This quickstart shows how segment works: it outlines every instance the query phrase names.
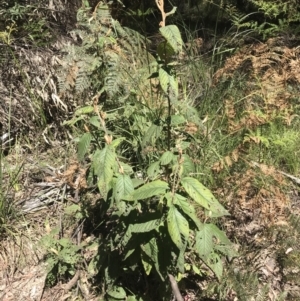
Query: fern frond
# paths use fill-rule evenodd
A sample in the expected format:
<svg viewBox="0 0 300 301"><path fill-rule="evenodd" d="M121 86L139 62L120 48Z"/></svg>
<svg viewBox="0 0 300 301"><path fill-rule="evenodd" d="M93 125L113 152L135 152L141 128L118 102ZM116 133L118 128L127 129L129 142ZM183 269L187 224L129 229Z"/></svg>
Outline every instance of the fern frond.
<svg viewBox="0 0 300 301"><path fill-rule="evenodd" d="M118 53L111 51L107 51L105 60L107 69L107 73L104 79L104 85L107 92L110 98L111 98L119 93L124 86L124 82L122 76L123 75L121 71L121 58L118 54Z"/></svg>
<svg viewBox="0 0 300 301"><path fill-rule="evenodd" d="M63 60L62 67L58 74L59 88L62 93L69 90L81 93L91 88L97 91L103 88L107 93L108 99L126 99L131 91L139 95L142 100L151 93L152 86L149 77L156 69L157 65L155 59L147 50L147 39L134 30L124 27L117 21L112 19L107 6L100 1L93 13L90 13L84 8L78 17L78 28L72 32L74 38L79 37L82 41L82 45L78 46L70 46L65 50L67 53Z"/></svg>

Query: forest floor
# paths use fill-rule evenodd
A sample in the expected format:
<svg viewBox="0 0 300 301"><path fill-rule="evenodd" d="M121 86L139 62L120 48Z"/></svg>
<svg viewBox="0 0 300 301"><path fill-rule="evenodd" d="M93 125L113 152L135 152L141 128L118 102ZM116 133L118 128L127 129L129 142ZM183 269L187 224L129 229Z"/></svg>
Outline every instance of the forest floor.
<svg viewBox="0 0 300 301"><path fill-rule="evenodd" d="M235 258L224 258L224 280L219 282L214 278L184 279L179 285L185 300L268 301L300 301L300 181L299 144L300 140L299 103L299 94L294 85L290 93L289 81L293 79L299 82L298 69L294 67L298 50L281 47L279 56L274 54L279 48L263 42L251 48L247 46L227 61L224 67L217 71L210 87L211 90L227 76L251 61L252 76L247 82L246 95L241 95L238 102L229 97L220 101L224 114L218 117L216 111L207 113L216 116L209 138L210 146L222 135L223 140L229 140L237 133L247 132L242 142L227 154L223 152L219 161L209 162L207 168L216 181L210 188L231 215L216 222L234 243L239 255ZM24 97L27 88L13 81L17 102L10 102L9 91L3 96L3 109L9 102L12 106L11 122L13 126L26 128L27 134L20 133L11 145L6 144L1 161L2 174L0 179L10 216L3 217L0 251L0 301L37 300L51 301L66 300L101 300L99 285L88 263L98 250L93 248L94 235L85 229L79 215L81 205L97 214L96 203L99 198L97 191L88 189L78 190L76 184L85 174L86 167L77 161L73 136L61 125L74 112L74 103L54 103L48 97L56 88L49 78L55 73L56 56L52 53L28 53L23 63L28 67L26 76L32 79L33 91L47 102L45 116L54 116L56 110L62 112L54 122L37 126L39 112L35 110L34 102ZM264 134L261 129L267 124L273 124L275 114L285 121ZM80 251L86 269L76 265L79 244L84 246ZM49 265L57 263L61 278L48 272ZM55 236L75 241L75 248L64 241L56 242ZM259 72L262 79L258 84L253 82ZM31 75L39 71L42 81ZM249 98L253 95L261 97L260 102ZM54 254L57 261L52 263L50 254ZM277 64L271 64L270 53ZM226 118L226 124L217 123ZM69 271L68 278L61 276Z"/></svg>
<svg viewBox="0 0 300 301"><path fill-rule="evenodd" d="M72 217L65 212L65 208L77 202L75 197L76 193L69 184L66 176L75 178L74 162L63 156L58 160L57 154L63 154L66 147L56 147L40 154L36 149L31 154L19 153L15 147L6 157L4 161L18 163L10 165L22 167L18 173L17 179L14 183L14 195L9 197L13 199L15 211L9 225L8 235L2 240L0 250L0 301L27 300L99 300L94 281L87 271L77 271L74 276L67 282L63 279L53 286L46 286L47 271L45 257L49 251L39 241L57 227L64 236L73 235L78 225L72 223ZM250 297L254 290L260 290L264 285L268 285L268 298L262 300L278 300L281 292L289 292L290 298L281 300L299 300L300 293L299 278L299 232L294 230L299 226L300 209L299 178L269 168L263 164L251 163L247 172L242 174L236 173L231 177L227 179L223 187L218 188L215 193L223 202L230 211L231 216L222 220L221 224L231 239L236 241L240 256L229 261L225 269L226 281L234 281L229 274L233 272L240 277L241 288L248 292ZM258 193L253 191L253 185L254 175L258 168L266 175L276 178L276 182L267 189L263 189ZM209 300L199 297L199 289L206 289L208 285L206 281L200 281L190 285L188 281L182 288L182 294L186 296L186 300ZM227 289L226 300L238 300L236 291ZM233 197L233 187L245 187L240 192L239 200ZM257 283L250 277L254 272L258 274ZM82 239L87 240L94 239L85 232ZM285 195L278 189L279 184L285 187ZM80 195L79 199L83 202L92 201ZM49 252L58 252L54 249ZM227 282L228 288L232 286ZM245 273L250 270L250 275Z"/></svg>

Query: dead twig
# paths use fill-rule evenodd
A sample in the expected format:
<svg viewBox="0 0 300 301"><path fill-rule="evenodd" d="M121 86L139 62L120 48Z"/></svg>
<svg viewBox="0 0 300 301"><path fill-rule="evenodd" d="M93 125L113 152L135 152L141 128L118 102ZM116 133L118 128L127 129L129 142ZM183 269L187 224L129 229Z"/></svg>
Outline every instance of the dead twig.
<svg viewBox="0 0 300 301"><path fill-rule="evenodd" d="M68 283L64 285L63 289L66 291L68 291L72 289L72 287L76 285L78 280L79 280L80 274L80 270L77 270L77 271L73 277Z"/></svg>
<svg viewBox="0 0 300 301"><path fill-rule="evenodd" d="M177 301L184 301L183 297L182 296L178 287L178 285L173 275L169 274L168 274L171 285L172 290Z"/></svg>

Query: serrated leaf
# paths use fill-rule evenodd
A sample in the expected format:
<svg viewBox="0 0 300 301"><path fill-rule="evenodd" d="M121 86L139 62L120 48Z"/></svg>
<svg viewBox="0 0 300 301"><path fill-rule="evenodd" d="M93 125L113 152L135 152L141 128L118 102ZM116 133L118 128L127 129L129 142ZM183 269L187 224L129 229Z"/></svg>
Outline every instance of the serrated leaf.
<svg viewBox="0 0 300 301"><path fill-rule="evenodd" d="M171 163L171 161L175 158L174 154L170 151L165 151L167 152L164 152L160 159L160 161L162 165L166 165L170 163Z"/></svg>
<svg viewBox="0 0 300 301"><path fill-rule="evenodd" d="M185 150L189 148L191 143L186 141L184 141L180 140L178 144L181 150Z"/></svg>
<svg viewBox="0 0 300 301"><path fill-rule="evenodd" d="M89 119L89 123L96 127L96 128L100 129L101 127L98 116L93 116Z"/></svg>
<svg viewBox="0 0 300 301"><path fill-rule="evenodd" d="M136 200L143 200L154 196L158 196L165 193L168 188L169 188L167 183L163 181L159 180L157 180L146 184L134 191L133 195L133 199Z"/></svg>
<svg viewBox="0 0 300 301"><path fill-rule="evenodd" d="M99 177L101 172L101 165L100 158L101 150L97 149L93 155L92 158L92 162L91 167L94 175Z"/></svg>
<svg viewBox="0 0 300 301"><path fill-rule="evenodd" d="M96 158L99 160L98 165L99 163L98 178L98 187L100 191L100 192L103 196L105 200L108 192L111 187L111 182L113 178L114 171L118 166L116 160L116 156L114 150L108 145L106 145L104 149L103 149L98 153Z"/></svg>
<svg viewBox="0 0 300 301"><path fill-rule="evenodd" d="M187 120L196 124L200 126L203 126L201 119L200 119L198 110L196 108L189 105L186 105L186 110L185 114L186 120Z"/></svg>
<svg viewBox="0 0 300 301"><path fill-rule="evenodd" d="M190 177L186 177L181 180L181 183L186 191L193 200L205 208L209 210L208 198L214 198L210 191L196 179Z"/></svg>
<svg viewBox="0 0 300 301"><path fill-rule="evenodd" d="M217 276L218 280L222 280L221 279L223 272L223 264L221 259L218 254L214 253L211 253L209 258L205 260L203 260L206 265L213 271L216 276Z"/></svg>
<svg viewBox="0 0 300 301"><path fill-rule="evenodd" d="M151 220L147 222L143 223L134 224L130 224L125 233L120 244L121 245L124 247L126 246L131 238L133 233L144 233L149 232L158 228L161 222L161 220L159 219L154 219L156 220Z"/></svg>
<svg viewBox="0 0 300 301"><path fill-rule="evenodd" d="M188 203L188 200L184 197L178 194L175 194L174 197L174 205L177 205L195 224L198 228L199 230L202 226L202 224L196 214L194 206L192 204Z"/></svg>
<svg viewBox="0 0 300 301"><path fill-rule="evenodd" d="M111 142L110 146L114 148L118 148L116 147L119 146L121 142L125 140L125 138L124 137L120 137L120 138L115 139Z"/></svg>
<svg viewBox="0 0 300 301"><path fill-rule="evenodd" d="M123 261L124 260L125 260L129 257L131 256L129 255L132 255L136 249L136 248L132 249L129 249L125 256L124 257Z"/></svg>
<svg viewBox="0 0 300 301"><path fill-rule="evenodd" d="M164 279L161 273L160 273L158 257L158 248L157 243L155 238L152 238L150 241L143 245L141 245L141 248L144 253L150 258L154 265L158 274L159 274L162 280L164 280Z"/></svg>
<svg viewBox="0 0 300 301"><path fill-rule="evenodd" d="M119 161L119 163L121 167L122 168L124 173L127 174L132 174L133 172L133 171L132 167L128 164L121 161Z"/></svg>
<svg viewBox="0 0 300 301"><path fill-rule="evenodd" d="M149 275L152 269L152 265L148 258L142 253L141 255L141 259L146 275Z"/></svg>
<svg viewBox="0 0 300 301"><path fill-rule="evenodd" d="M147 174L150 179L152 179L156 178L160 171L160 161L157 161L153 163L148 167L147 172Z"/></svg>
<svg viewBox="0 0 300 301"><path fill-rule="evenodd" d="M210 206L210 210L205 210L205 212L206 216L214 218L215 217L219 217L223 216L230 215L228 211L217 201L218 202L213 202L209 204Z"/></svg>
<svg viewBox="0 0 300 301"><path fill-rule="evenodd" d="M177 263L176 266L181 274L184 274L185 270L184 265L185 267L185 251L187 243L186 241L184 246L180 251L177 259Z"/></svg>
<svg viewBox="0 0 300 301"><path fill-rule="evenodd" d="M223 255L226 256L231 260L233 258L238 256L238 252L234 249L233 244L229 244L231 245L215 245L214 247L215 251L219 251L217 252Z"/></svg>
<svg viewBox="0 0 300 301"><path fill-rule="evenodd" d="M208 224L215 238L217 238L218 243L221 244L219 243L226 245L230 245L232 244L230 240L227 238L226 234L215 225L213 224Z"/></svg>
<svg viewBox="0 0 300 301"><path fill-rule="evenodd" d="M186 121L185 117L181 115L172 115L171 118L171 125L174 126L175 126L185 123Z"/></svg>
<svg viewBox="0 0 300 301"><path fill-rule="evenodd" d="M94 107L92 106L87 106L80 108L75 111L75 114L76 116L84 114L88 114L94 111Z"/></svg>
<svg viewBox="0 0 300 301"><path fill-rule="evenodd" d="M118 203L124 197L133 193L134 189L131 179L128 175L125 175L121 174L119 175L118 175L114 189L115 193L114 192L115 199Z"/></svg>
<svg viewBox="0 0 300 301"><path fill-rule="evenodd" d="M127 301L138 301L138 299L134 296L128 296L126 300Z"/></svg>
<svg viewBox="0 0 300 301"><path fill-rule="evenodd" d="M163 91L167 94L168 94L169 86L170 85L169 82L169 78L170 76L164 69L160 68L159 71L159 78L161 87Z"/></svg>
<svg viewBox="0 0 300 301"><path fill-rule="evenodd" d="M176 103L178 99L178 84L174 76L171 75L162 68L160 68L159 71L159 78L162 89L170 98L173 103Z"/></svg>
<svg viewBox="0 0 300 301"><path fill-rule="evenodd" d="M183 165L183 171L182 176L189 175L189 174L194 172L195 171L195 167L193 162L191 158L186 154L183 154L183 162L182 167Z"/></svg>
<svg viewBox="0 0 300 301"><path fill-rule="evenodd" d="M66 121L63 122L63 125L73 125L77 122L84 119L82 116L78 116L80 117L75 117L70 120Z"/></svg>
<svg viewBox="0 0 300 301"><path fill-rule="evenodd" d="M171 57L176 54L176 53L173 48L167 41L164 41L160 43L157 48L157 52L160 58L167 62L168 62Z"/></svg>
<svg viewBox="0 0 300 301"><path fill-rule="evenodd" d="M201 258L207 266L209 266L219 279L222 275L223 267L222 262L219 256L214 250L219 248L215 248L217 244L229 247L231 243L226 236L225 233L218 228L213 224L203 224L202 229L196 232L196 241L195 246L196 250ZM228 255L230 252L228 250Z"/></svg>
<svg viewBox="0 0 300 301"><path fill-rule="evenodd" d="M146 182L142 179L138 178L133 178L132 181L134 188L136 188L140 186Z"/></svg>
<svg viewBox="0 0 300 301"><path fill-rule="evenodd" d="M141 245L141 248L144 253L154 262L158 261L157 260L158 250L155 238L152 238L150 241L145 244Z"/></svg>
<svg viewBox="0 0 300 301"><path fill-rule="evenodd" d="M202 259L207 258L213 250L214 243L213 240L213 231L209 224L202 224L200 230L196 232L196 242L195 246L197 251L199 255Z"/></svg>
<svg viewBox="0 0 300 301"><path fill-rule="evenodd" d="M97 267L98 255L94 257L93 257L89 263L88 266L87 270L89 274L89 275L94 276L99 272L99 268Z"/></svg>
<svg viewBox="0 0 300 301"><path fill-rule="evenodd" d="M168 95L170 99L173 104L176 104L178 100L178 82L174 76L173 76L169 78L169 88Z"/></svg>
<svg viewBox="0 0 300 301"><path fill-rule="evenodd" d="M121 287L117 286L114 286L113 288L107 291L107 294L111 297L117 300L121 300L126 298L126 294L125 290Z"/></svg>
<svg viewBox="0 0 300 301"><path fill-rule="evenodd" d="M202 275L199 269L196 265L193 264L192 266L192 270L195 271L193 272L201 276Z"/></svg>
<svg viewBox="0 0 300 301"><path fill-rule="evenodd" d="M78 160L81 161L85 158L84 157L88 150L92 139L92 137L91 133L86 133L84 134L83 134L78 143Z"/></svg>
<svg viewBox="0 0 300 301"><path fill-rule="evenodd" d="M149 232L157 228L160 224L161 220L159 219L154 219L156 220L151 220L147 222L142 223L132 224L130 226L130 231L133 233L142 233Z"/></svg>
<svg viewBox="0 0 300 301"><path fill-rule="evenodd" d="M189 234L189 227L188 222L176 208L175 206L171 206L168 213L167 220L168 231L171 238L174 243L178 248L179 250L183 250L186 245L185 242L188 238Z"/></svg>
<svg viewBox="0 0 300 301"><path fill-rule="evenodd" d="M181 37L180 31L176 25L170 25L159 28L160 32L167 41L169 43L176 53L179 53L181 50L182 52L183 41Z"/></svg>
<svg viewBox="0 0 300 301"><path fill-rule="evenodd" d="M198 180L191 177L186 177L181 180L181 183L186 191L193 200L206 209L207 209L210 214L211 217L218 217L226 215L228 215L228 213L225 209L217 200L213 195L210 190L203 185Z"/></svg>
<svg viewBox="0 0 300 301"><path fill-rule="evenodd" d="M142 144L144 146L151 144L149 145L154 145L156 141L160 136L161 132L163 128L162 126L158 125L152 124L147 131L143 139Z"/></svg>

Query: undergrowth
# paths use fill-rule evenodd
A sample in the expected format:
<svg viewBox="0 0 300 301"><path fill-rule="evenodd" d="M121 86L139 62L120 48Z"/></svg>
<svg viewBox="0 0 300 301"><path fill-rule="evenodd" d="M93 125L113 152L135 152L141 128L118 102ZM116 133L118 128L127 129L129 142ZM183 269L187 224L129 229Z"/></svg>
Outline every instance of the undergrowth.
<svg viewBox="0 0 300 301"><path fill-rule="evenodd" d="M141 281L145 277L159 285L160 289L151 298L168 299L172 291L178 299L179 290L176 283L189 274L208 275L212 273L221 280L223 267L222 256L235 254L224 232L211 222L215 218L229 214L213 195L198 179L197 167L198 163L193 152L198 131L206 129L192 102L181 99L181 91L188 92L188 83L179 80L184 78L177 67L175 59L182 52L183 42L178 28L174 25L165 26L166 15L163 6L157 5L162 14L160 33L164 39L158 46L156 59L145 50L145 39L133 31L123 27L109 15L109 10L105 4L100 3L92 13L89 7L84 7L77 13L82 29L74 31L83 41L82 46L71 47L59 79L61 91L67 93L74 88L77 93L83 93L88 88L95 92L90 105L79 108L67 125L82 125L86 132L78 138L78 160L83 162L88 154L91 161L89 181L88 185L94 185L95 181L101 195L102 209L98 212L102 219L99 229L101 237L98 244L98 253L90 263L103 280L104 293L109 300L128 298L135 300L144 298L142 292L144 286ZM127 281L131 276L142 285L139 289L133 284ZM59 241L56 242L65 249L70 249ZM169 278L173 291L168 287ZM57 266L58 260L50 260Z"/></svg>
<svg viewBox="0 0 300 301"><path fill-rule="evenodd" d="M45 223L46 234L41 242L48 251L45 258L48 263L48 286L79 275L83 271L97 283L97 293L107 300L169 300L173 293L179 301L182 297L178 289L188 279L193 277L203 284L199 298L211 297L221 301L236 297L240 300L265 300L274 287L262 282L259 268L254 267L245 259L249 241L228 225L228 221L246 224L254 220L254 212L259 212L261 227L285 223L289 200L286 194L291 174L299 174L299 111L297 86L299 82L299 49L283 46L281 38L244 46L240 39L241 33L263 32L265 37L274 35L280 28L269 27L267 31L257 23L246 23L247 17L228 4L224 9L234 25L226 38L215 43L209 60L200 54L203 40L187 33L188 41L184 42L177 26L164 24L175 13L175 9L166 14L162 1L155 2L162 16L159 30L160 36L156 51L148 51L150 41L135 30L123 26L111 16L109 5L101 1L92 9L86 0L77 14L78 27L70 33L76 43L63 48L57 77L61 98L76 97L80 104L71 119L63 123L72 130L78 148L76 168L70 173L68 184L76 190L75 204L67 207L65 213L73 218L73 236ZM298 260L298 253L285 259L281 248L276 254L281 265L290 266L293 259ZM285 300L287 293L278 292L276 301ZM262 2L253 1L268 14L269 7L262 6ZM238 243L234 246L224 232ZM292 219L293 232L299 225ZM80 203L79 195L88 190ZM89 236L85 239L81 239L84 232ZM227 45L234 45L233 49L227 49ZM239 257L238 246L242 251Z"/></svg>

